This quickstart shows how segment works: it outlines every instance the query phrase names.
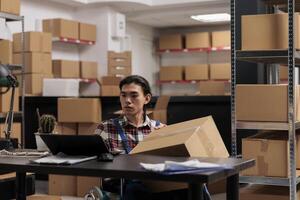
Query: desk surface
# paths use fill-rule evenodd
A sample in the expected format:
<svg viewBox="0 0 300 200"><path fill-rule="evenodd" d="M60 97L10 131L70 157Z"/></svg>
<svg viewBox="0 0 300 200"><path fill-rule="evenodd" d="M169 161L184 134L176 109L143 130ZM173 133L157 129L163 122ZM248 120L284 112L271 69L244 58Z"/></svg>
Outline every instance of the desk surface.
<svg viewBox="0 0 300 200"><path fill-rule="evenodd" d="M228 170L218 170L209 172L193 174L164 175L146 171L140 166L139 162L152 163L160 163L168 160L180 162L188 160L190 158L144 155L140 154L138 155L122 155L115 157L114 162L98 162L94 160L72 165L65 166L59 165L31 164L28 158L18 158L0 157L0 166L1 170L9 170L19 172L31 172L45 174L56 174L73 175L90 176L109 177L143 179L160 180L195 183L200 182L212 183L238 173L241 170L254 166L254 160L247 160L232 158L197 158L201 161L223 164L225 164L233 169Z"/></svg>

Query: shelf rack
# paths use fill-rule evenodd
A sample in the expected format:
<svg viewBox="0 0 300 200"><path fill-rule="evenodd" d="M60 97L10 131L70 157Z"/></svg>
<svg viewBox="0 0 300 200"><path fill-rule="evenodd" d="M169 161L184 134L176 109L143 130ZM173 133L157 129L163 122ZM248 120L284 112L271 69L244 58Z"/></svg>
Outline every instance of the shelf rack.
<svg viewBox="0 0 300 200"><path fill-rule="evenodd" d="M177 49L159 49L158 48L157 53L163 54L164 53L199 53L203 52L207 53L217 51L229 51L230 49L230 47L211 47L209 48L193 48Z"/></svg>
<svg viewBox="0 0 300 200"><path fill-rule="evenodd" d="M68 43L72 44L87 45L94 45L95 43L95 41L82 40L69 38L61 37L55 37L51 39L53 40L51 41L56 42Z"/></svg>
<svg viewBox="0 0 300 200"><path fill-rule="evenodd" d="M20 16L12 14L0 12L0 18L5 19L6 22L21 22L21 27L22 33L21 37L22 49L22 65L8 65L8 68L13 71L18 70L22 73L21 80L21 85L22 89L21 96L21 107L20 112L14 112L14 121L17 122L21 122L22 124L21 137L21 147L24 148L25 142L25 120L24 116L25 108L25 77L24 79L25 70L24 66L25 60L24 49L25 45L24 34L24 28L25 30L24 23L24 16ZM6 113L0 113L0 123L2 123L5 121ZM17 98L19 97L14 97Z"/></svg>
<svg viewBox="0 0 300 200"><path fill-rule="evenodd" d="M296 145L295 130L300 128L299 123L295 121L295 64L300 64L299 53L294 46L294 26L295 22L294 17L295 7L299 5L300 1L290 0L264 0L266 6L283 4L286 5L288 13L288 49L284 50L264 51L237 51L236 32L236 2L239 0L231 0L231 4L230 8L231 12L231 84L231 118L232 136L231 138L232 146L231 150L232 156L237 156L237 129L257 129L280 130L287 130L289 135L289 159L288 168L289 174L289 178L264 177L250 176L240 177L240 183L248 183L283 186L289 186L289 200L297 200L296 192L297 193L296 185L300 182L299 173L296 174L296 163L295 158L296 155L295 150ZM236 70L237 60L260 63L269 64L273 63L280 64L284 63L289 65L288 66L288 122L284 123L262 122L245 122L237 121L236 116Z"/></svg>

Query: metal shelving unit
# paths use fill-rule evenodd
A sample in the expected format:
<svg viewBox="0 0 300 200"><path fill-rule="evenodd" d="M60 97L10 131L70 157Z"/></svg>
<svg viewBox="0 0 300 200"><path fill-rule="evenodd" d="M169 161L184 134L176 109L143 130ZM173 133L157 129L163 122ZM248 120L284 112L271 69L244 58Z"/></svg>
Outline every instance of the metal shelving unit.
<svg viewBox="0 0 300 200"><path fill-rule="evenodd" d="M209 48L193 48L177 49L161 49L157 50L157 53L163 54L164 53L196 53L205 52L207 53L217 51L229 51L230 49L230 47L211 47Z"/></svg>
<svg viewBox="0 0 300 200"><path fill-rule="evenodd" d="M25 61L25 57L24 53L22 53L22 65L8 65L8 68L13 71L20 71L22 75L21 78L21 85L22 89L21 96L21 107L20 112L14 112L14 121L16 122L20 122L22 123L21 140L21 147L24 148L25 138L25 120L24 116L25 108L25 80L24 76L25 72L24 65ZM24 52L25 43L24 36L24 17L7 13L0 12L0 18L5 19L6 22L21 22L22 35L21 39L23 52ZM6 117L6 113L0 113L0 123L4 122ZM18 98L20 97L16 97L14 98Z"/></svg>
<svg viewBox="0 0 300 200"><path fill-rule="evenodd" d="M288 50L260 51L236 51L236 0L231 0L231 58L232 62L231 65L232 69L231 92L231 114L232 136L232 156L237 156L237 129L256 129L279 130L287 130L289 135L288 143L289 141L289 178L268 177L246 176L240 178L240 183L248 183L283 186L289 186L290 190L290 200L297 200L296 192L297 193L296 185L300 182L300 173L296 174L295 149L296 145L295 130L300 128L300 123L295 121L295 68L295 64L300 64L300 55L294 47L294 14L296 5L295 0L263 0L269 6L272 4L285 4L288 12ZM238 122L236 119L236 63L237 60L260 63L269 64L274 63L279 64L283 63L288 64L288 122L284 123L260 122ZM296 0L298 6L300 1Z"/></svg>
<svg viewBox="0 0 300 200"><path fill-rule="evenodd" d="M68 43L72 44L87 45L94 45L95 43L94 41L82 40L69 38L61 37L55 37L51 39L53 40L51 41L56 42Z"/></svg>

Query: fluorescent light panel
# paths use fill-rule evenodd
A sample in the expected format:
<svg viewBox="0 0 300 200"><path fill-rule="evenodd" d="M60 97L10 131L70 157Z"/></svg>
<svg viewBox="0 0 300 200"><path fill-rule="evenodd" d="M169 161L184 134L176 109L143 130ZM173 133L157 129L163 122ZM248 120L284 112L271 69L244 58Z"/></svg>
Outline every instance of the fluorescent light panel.
<svg viewBox="0 0 300 200"><path fill-rule="evenodd" d="M226 13L216 13L218 14L213 14L199 15L195 15L191 16L192 19L203 22L217 22L230 21L230 14Z"/></svg>

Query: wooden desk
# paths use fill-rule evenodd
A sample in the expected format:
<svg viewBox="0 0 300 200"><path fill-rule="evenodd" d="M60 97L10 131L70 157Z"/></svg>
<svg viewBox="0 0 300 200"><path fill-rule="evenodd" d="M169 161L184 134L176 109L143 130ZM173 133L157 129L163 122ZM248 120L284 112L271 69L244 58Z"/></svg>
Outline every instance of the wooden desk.
<svg viewBox="0 0 300 200"><path fill-rule="evenodd" d="M170 157L146 155L138 154L140 155L121 155L116 157L113 162L98 162L95 160L85 162L73 165L64 166L58 165L51 165L31 164L27 158L0 158L0 168L3 170L9 170L17 172L16 199L19 200L26 200L26 187L25 176L26 172L30 172L44 174L52 174L75 175L101 177L111 177L131 179L171 181L178 182L185 182L189 184L189 200L201 200L201 188L203 183L213 183L223 179L227 179L227 200L239 200L239 171L243 170L252 166L254 166L254 160L247 160L231 158L223 159L225 158L199 158L200 161L210 162L214 163L225 164L232 169L223 169L202 173L179 174L173 175L165 175L146 171L142 169L139 163L141 162L148 163L161 163L167 160L180 162L188 160L190 158L176 157Z"/></svg>

